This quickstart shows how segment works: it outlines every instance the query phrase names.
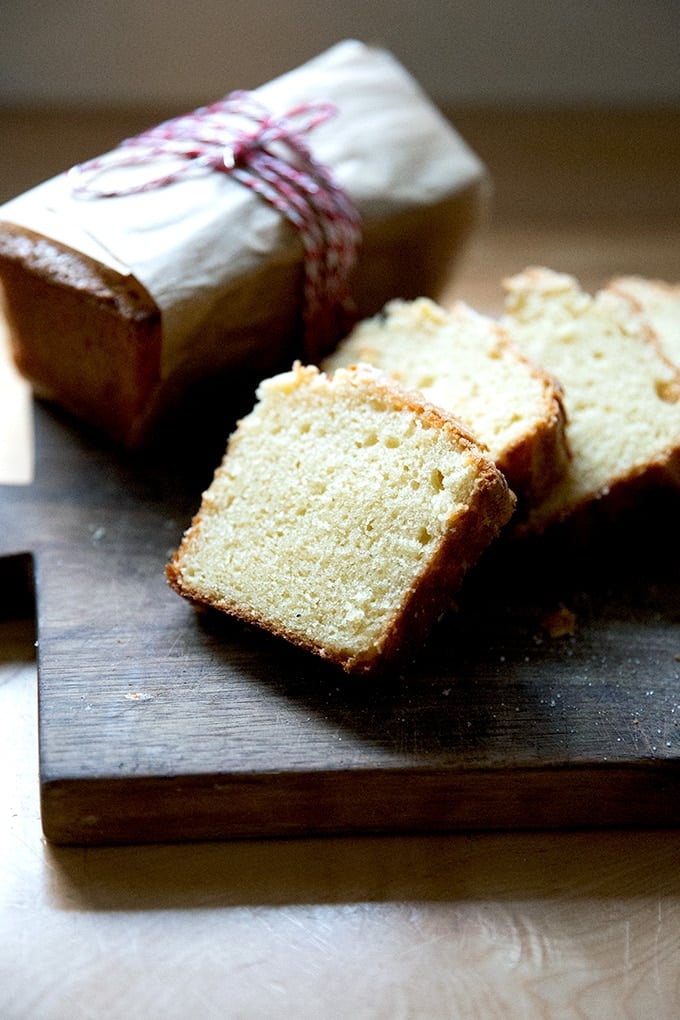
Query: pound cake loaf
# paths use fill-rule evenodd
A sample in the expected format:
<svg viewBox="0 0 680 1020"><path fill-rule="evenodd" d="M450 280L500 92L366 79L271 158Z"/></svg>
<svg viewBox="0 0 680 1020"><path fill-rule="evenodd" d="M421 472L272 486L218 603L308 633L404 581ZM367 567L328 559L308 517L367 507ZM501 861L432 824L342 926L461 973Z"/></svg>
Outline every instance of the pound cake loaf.
<svg viewBox="0 0 680 1020"><path fill-rule="evenodd" d="M459 301L448 311L426 297L410 302L396 300L389 303L382 314L360 323L323 364L329 370L361 361L377 367L407 388L419 390L426 399L458 417L488 450L516 494L528 505L540 501L564 472L568 459L564 412L560 388L549 375L518 351L498 324Z"/></svg>
<svg viewBox="0 0 680 1020"><path fill-rule="evenodd" d="M680 463L680 381L677 367L662 354L653 333L640 317L632 314L629 302L609 289L592 296L583 291L574 277L539 267L528 269L504 282L507 295L503 323L513 341L530 357L542 364L562 382L568 421L567 434L572 458L565 474L541 504L531 510L524 530L538 531L563 520L597 500L624 491L635 484L663 478L677 480Z"/></svg>
<svg viewBox="0 0 680 1020"><path fill-rule="evenodd" d="M166 410L180 405L188 391L216 377L258 379L288 367L297 358L317 362L357 320L375 313L393 296L438 295L448 281L452 263L477 221L487 193L486 169L403 67L387 52L348 39L307 63L246 95L238 93L124 141L117 149L42 184L0 207L0 281L16 364L38 393L130 447L145 442ZM206 145L203 164L194 154ZM317 322L312 341L309 320Z"/></svg>
<svg viewBox="0 0 680 1020"><path fill-rule="evenodd" d="M514 498L500 472L457 420L402 389L368 365L337 370L332 376L298 362L291 371L262 382L254 409L239 424L197 514L167 570L168 582L181 596L257 625L352 672L366 673L418 646L436 619L448 608L466 573L513 514Z"/></svg>
<svg viewBox="0 0 680 1020"><path fill-rule="evenodd" d="M646 318L656 335L665 355L680 366L680 285L673 285L663 281L649 279L639 276L624 276L613 279L608 286L612 291L630 300L634 309L638 311Z"/></svg>

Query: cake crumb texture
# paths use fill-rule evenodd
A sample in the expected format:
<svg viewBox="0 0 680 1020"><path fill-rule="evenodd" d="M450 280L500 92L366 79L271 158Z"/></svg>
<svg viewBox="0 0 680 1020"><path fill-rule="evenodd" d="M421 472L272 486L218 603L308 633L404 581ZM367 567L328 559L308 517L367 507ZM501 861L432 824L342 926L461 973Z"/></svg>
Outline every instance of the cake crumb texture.
<svg viewBox="0 0 680 1020"><path fill-rule="evenodd" d="M530 504L543 497L565 470L569 458L565 434L566 424L560 386L541 368L520 352L497 323L460 301L447 310L425 297L409 302L395 299L385 307L383 314L361 322L324 363L327 369L363 362L376 366L406 387L421 392L426 399L458 417L488 449L499 468L506 474L511 488Z"/></svg>
<svg viewBox="0 0 680 1020"><path fill-rule="evenodd" d="M261 382L254 410L239 423L199 511L167 571L170 583L181 595L259 625L352 671L366 672L420 643L437 617L448 607L466 572L511 516L515 500L500 472L460 423L366 366L338 370L332 375L296 363L292 370Z"/></svg>
<svg viewBox="0 0 680 1020"><path fill-rule="evenodd" d="M502 322L514 343L561 381L568 420L567 436L572 456L567 472L529 517L528 529L538 531L615 492L656 477L677 480L680 460L680 369L662 353L657 337L644 317L632 314L629 300L608 287L593 296L583 291L574 277L535 266L505 281L506 307Z"/></svg>
<svg viewBox="0 0 680 1020"><path fill-rule="evenodd" d="M664 354L680 366L680 285L673 285L660 280L655 280L633 275L614 278L609 284L608 289L628 299L634 312L647 320L655 334Z"/></svg>

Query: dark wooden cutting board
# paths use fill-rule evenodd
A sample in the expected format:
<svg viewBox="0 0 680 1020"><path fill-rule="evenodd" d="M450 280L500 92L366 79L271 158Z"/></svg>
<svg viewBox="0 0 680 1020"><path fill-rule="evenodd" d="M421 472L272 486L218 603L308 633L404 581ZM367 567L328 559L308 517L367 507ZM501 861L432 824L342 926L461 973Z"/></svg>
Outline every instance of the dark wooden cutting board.
<svg viewBox="0 0 680 1020"><path fill-rule="evenodd" d="M38 627L40 782L44 834L58 843L100 843L311 834L627 824L674 825L680 821L680 573L676 496L652 498L616 525L520 554L499 544L467 581L458 613L443 620L417 662L377 681L352 678L305 654L220 616L198 615L166 586L163 566L195 509L219 459L230 424L214 431L210 447L189 441L169 454L121 455L40 405L35 410L37 467L34 485L0 488L2 538L0 576L6 610L26 598L29 575L34 574ZM545 623L561 605L575 615L573 633L557 637Z"/></svg>

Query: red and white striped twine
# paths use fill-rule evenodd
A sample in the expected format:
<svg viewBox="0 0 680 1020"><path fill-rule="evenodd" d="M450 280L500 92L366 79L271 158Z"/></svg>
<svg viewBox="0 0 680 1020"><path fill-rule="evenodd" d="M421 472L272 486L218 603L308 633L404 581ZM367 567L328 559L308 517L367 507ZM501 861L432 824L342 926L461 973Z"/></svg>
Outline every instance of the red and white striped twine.
<svg viewBox="0 0 680 1020"><path fill-rule="evenodd" d="M304 249L303 315L306 357L317 361L348 325L351 312L350 280L361 240L361 219L345 191L335 180L331 170L314 159L305 136L337 113L332 103L302 103L277 118L250 93L239 91L196 111L165 122L125 141L113 152L73 167L69 172L75 197L107 198L144 192L174 183L189 173L210 170L225 173L254 192L279 212L297 229ZM105 186L105 175L121 168L150 166L155 159L176 158L177 165L165 173L143 177L132 184Z"/></svg>

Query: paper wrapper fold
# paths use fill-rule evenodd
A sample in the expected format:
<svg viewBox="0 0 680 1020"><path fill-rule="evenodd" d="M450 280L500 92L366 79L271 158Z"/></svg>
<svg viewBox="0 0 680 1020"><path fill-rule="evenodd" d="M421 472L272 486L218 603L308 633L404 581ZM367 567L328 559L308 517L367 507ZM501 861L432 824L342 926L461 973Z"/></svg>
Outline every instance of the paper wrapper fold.
<svg viewBox="0 0 680 1020"><path fill-rule="evenodd" d="M208 376L244 370L256 377L287 366L299 352L302 298L302 245L293 228L272 208L227 175L208 171L151 191L126 196L86 200L75 198L66 174L50 180L0 207L0 272L16 362L38 391L129 445L143 440L164 409L177 403L190 387ZM351 288L358 317L375 314L390 298L437 297L449 277L453 261L477 219L487 190L485 167L390 53L347 40L297 69L259 88L255 94L275 114L283 114L300 102L331 101L338 114L307 137L315 157L330 168L357 208L363 222L363 239Z"/></svg>

